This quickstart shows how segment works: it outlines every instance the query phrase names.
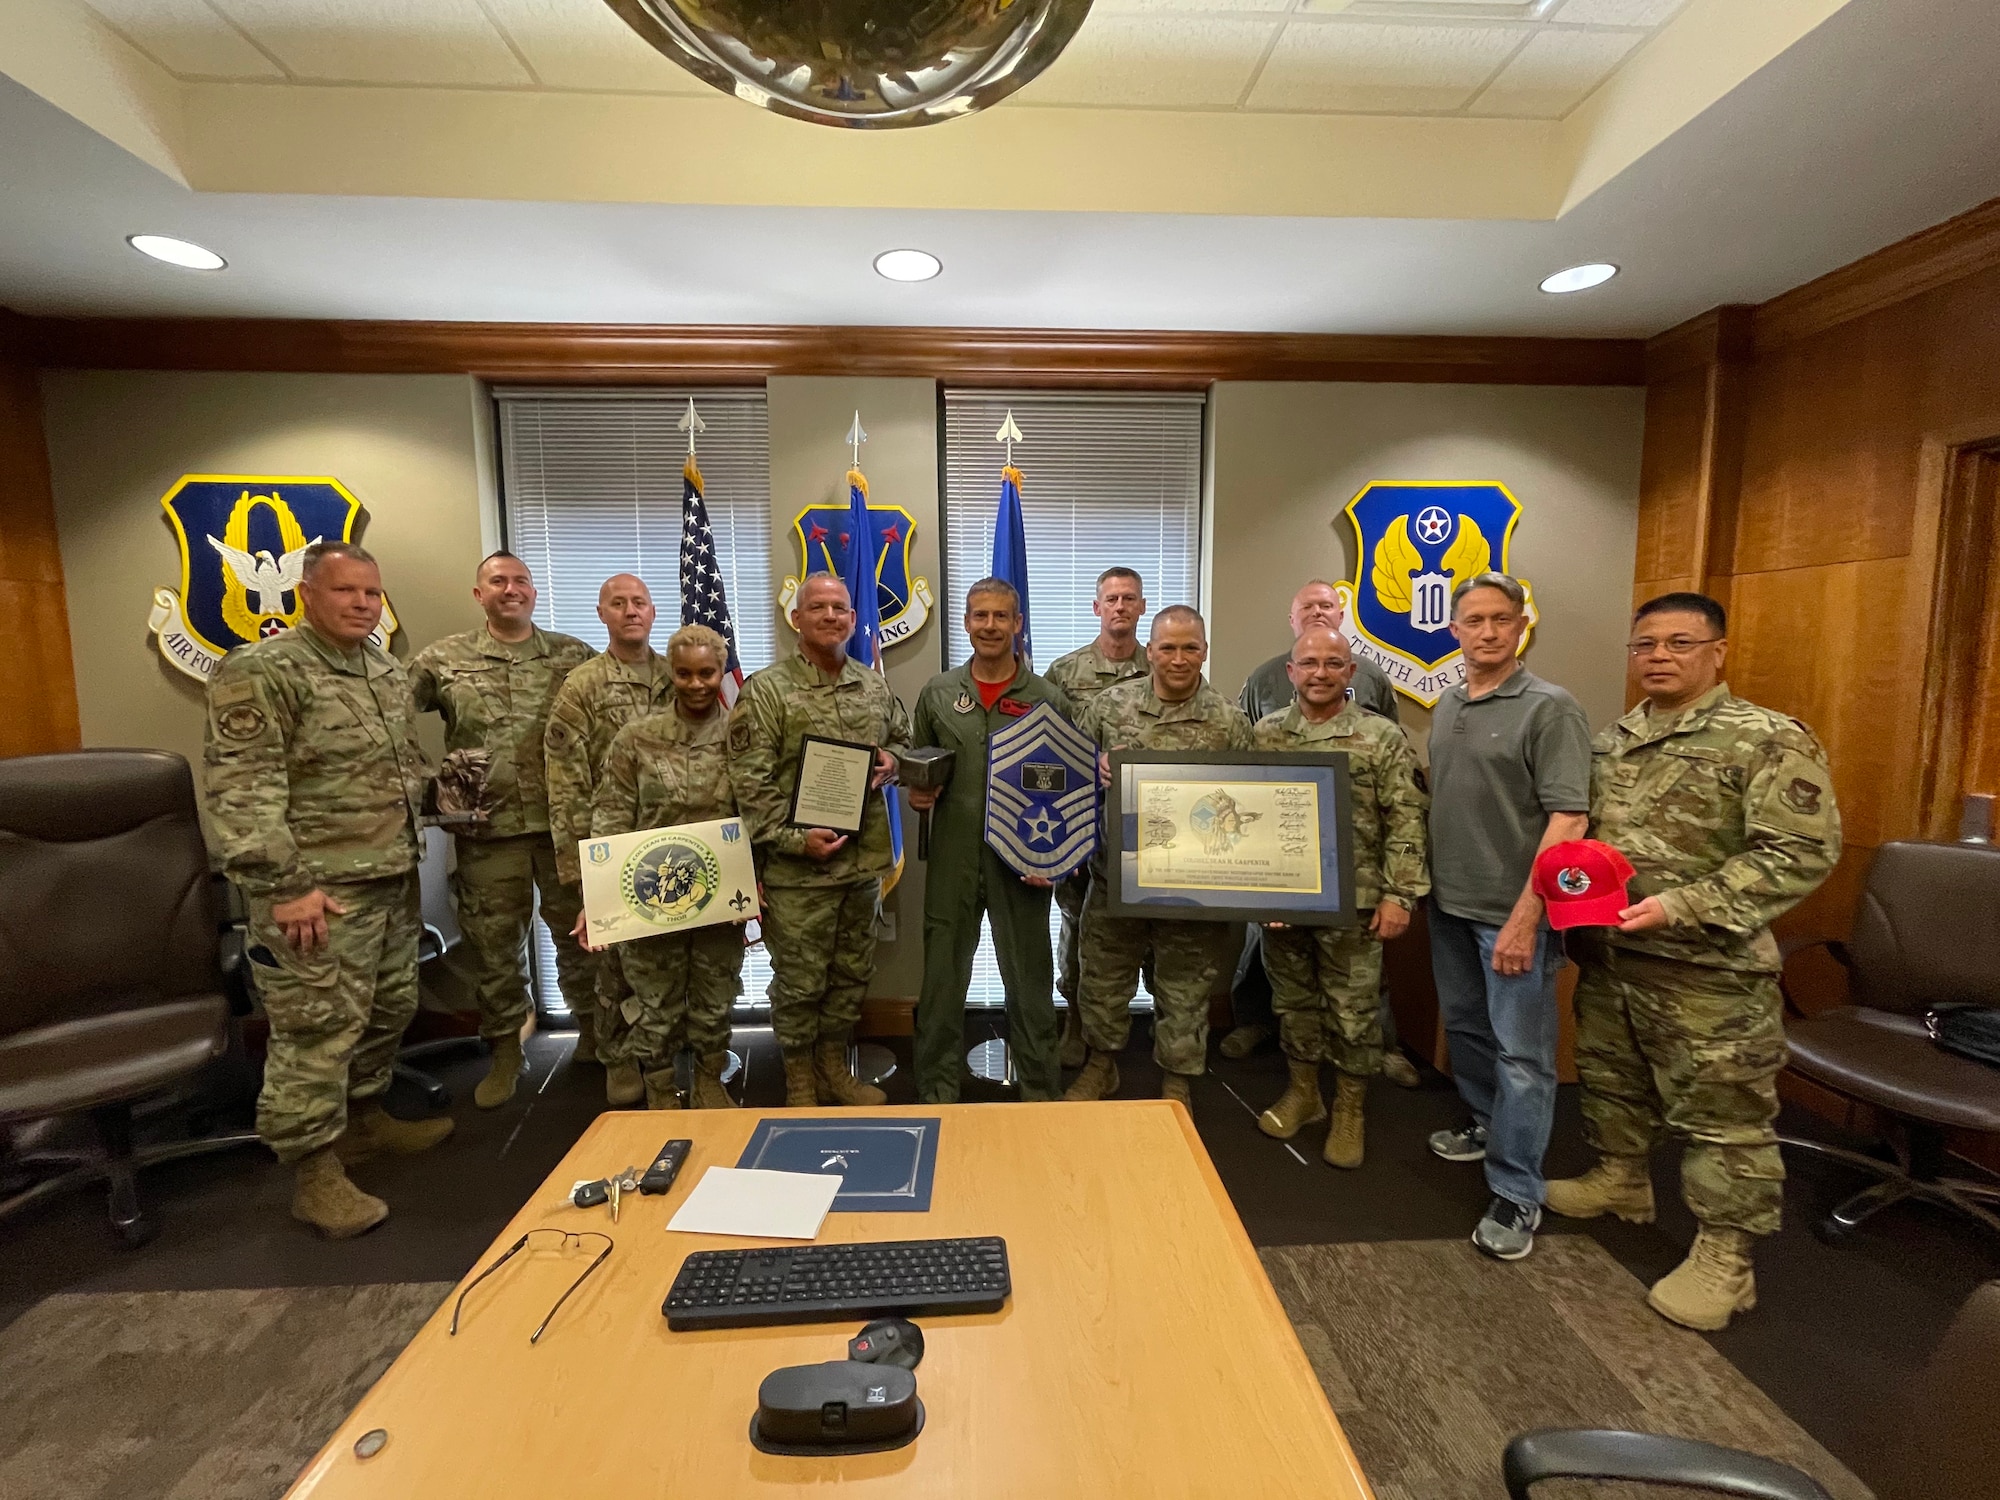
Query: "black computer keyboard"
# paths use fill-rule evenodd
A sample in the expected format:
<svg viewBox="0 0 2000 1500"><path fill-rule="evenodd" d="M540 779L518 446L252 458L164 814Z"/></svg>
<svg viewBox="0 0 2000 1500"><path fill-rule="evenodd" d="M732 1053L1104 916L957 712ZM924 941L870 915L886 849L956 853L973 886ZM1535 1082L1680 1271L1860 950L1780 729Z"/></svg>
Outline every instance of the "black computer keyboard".
<svg viewBox="0 0 2000 1500"><path fill-rule="evenodd" d="M678 1331L852 1319L858 1317L940 1315L999 1311L1012 1289L1005 1240L996 1236L695 1252L687 1257L661 1308L671 1329Z"/></svg>

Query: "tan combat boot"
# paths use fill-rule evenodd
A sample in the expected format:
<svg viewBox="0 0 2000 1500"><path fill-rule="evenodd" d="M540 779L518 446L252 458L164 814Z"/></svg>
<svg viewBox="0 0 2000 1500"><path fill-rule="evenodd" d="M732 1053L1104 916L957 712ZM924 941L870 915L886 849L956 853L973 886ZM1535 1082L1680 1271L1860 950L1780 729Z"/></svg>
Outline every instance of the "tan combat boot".
<svg viewBox="0 0 2000 1500"><path fill-rule="evenodd" d="M1251 1023L1234 1026L1224 1037L1217 1047L1221 1056L1228 1059L1239 1060L1248 1056L1272 1036L1272 1027L1260 1024Z"/></svg>
<svg viewBox="0 0 2000 1500"><path fill-rule="evenodd" d="M1545 1205L1553 1212L1571 1218L1595 1218L1610 1213L1631 1223L1652 1223L1656 1215L1648 1158L1644 1156L1604 1156L1582 1176L1546 1182Z"/></svg>
<svg viewBox="0 0 2000 1500"><path fill-rule="evenodd" d="M1066 1004L1064 1026L1060 1045L1059 1064L1063 1069L1080 1068L1085 1062L1088 1049L1083 1037L1080 1010L1075 1001Z"/></svg>
<svg viewBox="0 0 2000 1500"><path fill-rule="evenodd" d="M1647 1303L1664 1317L1683 1326L1700 1331L1720 1331L1728 1325L1734 1313L1751 1311L1757 1302L1751 1253L1753 1237L1740 1229L1701 1227L1689 1254L1680 1266L1656 1283L1648 1293Z"/></svg>
<svg viewBox="0 0 2000 1500"><path fill-rule="evenodd" d="M474 1101L480 1109L494 1109L506 1103L514 1094L525 1065L524 1053L518 1033L493 1040L489 1070L474 1090Z"/></svg>
<svg viewBox="0 0 2000 1500"><path fill-rule="evenodd" d="M820 1098L826 1103L851 1107L871 1107L886 1104L886 1094L880 1089L858 1079L851 1071L847 1057L847 1042L844 1037L822 1036L817 1043L814 1056L816 1078Z"/></svg>
<svg viewBox="0 0 2000 1500"><path fill-rule="evenodd" d="M642 1078L646 1107L650 1110L677 1110L684 1107L677 1085L674 1067L670 1064L662 1068L644 1072Z"/></svg>
<svg viewBox="0 0 2000 1500"><path fill-rule="evenodd" d="M356 1237L383 1221L389 1212L386 1203L361 1191L349 1180L334 1149L328 1145L309 1154L295 1163L295 1183L291 1210L293 1217L317 1230L327 1238L339 1240Z"/></svg>
<svg viewBox="0 0 2000 1500"><path fill-rule="evenodd" d="M596 1018L594 1012L588 1009L578 1009L572 1013L577 1029L577 1042L571 1057L573 1063L595 1064L599 1061L597 1049Z"/></svg>
<svg viewBox="0 0 2000 1500"><path fill-rule="evenodd" d="M361 1162L382 1154L401 1155L416 1154L434 1147L452 1134L455 1124L449 1117L405 1122L389 1115L377 1099L350 1109L347 1128L334 1144L335 1154L341 1162L351 1164Z"/></svg>
<svg viewBox="0 0 2000 1500"><path fill-rule="evenodd" d="M722 1073L728 1058L727 1050L696 1057L693 1075L691 1106L697 1109L730 1108L738 1107L736 1102L728 1093L722 1081Z"/></svg>
<svg viewBox="0 0 2000 1500"><path fill-rule="evenodd" d="M1333 1108L1333 1121L1323 1148L1323 1160L1336 1168L1353 1169L1362 1165L1364 1158L1364 1111L1367 1083L1366 1079L1341 1073L1337 1077L1336 1095Z"/></svg>
<svg viewBox="0 0 2000 1500"><path fill-rule="evenodd" d="M1163 1076L1161 1095L1162 1099L1175 1100L1191 1110L1191 1075L1172 1072L1166 1072Z"/></svg>
<svg viewBox="0 0 2000 1500"><path fill-rule="evenodd" d="M1305 1126L1327 1118L1327 1109L1319 1087L1319 1063L1289 1058L1290 1081L1287 1089L1257 1120L1258 1128L1268 1136L1288 1141Z"/></svg>
<svg viewBox="0 0 2000 1500"><path fill-rule="evenodd" d="M1063 1096L1064 1101L1077 1102L1100 1100L1114 1095L1121 1084L1115 1058L1112 1054L1090 1049L1082 1071Z"/></svg>
<svg viewBox="0 0 2000 1500"><path fill-rule="evenodd" d="M1399 1049L1391 1048L1384 1052L1382 1075L1396 1086L1407 1089L1415 1089L1421 1086L1422 1078L1414 1064Z"/></svg>
<svg viewBox="0 0 2000 1500"><path fill-rule="evenodd" d="M625 1108L640 1104L646 1097L646 1086L642 1072L637 1065L628 1063L615 1063L606 1065L606 1096L608 1104L615 1108Z"/></svg>
<svg viewBox="0 0 2000 1500"><path fill-rule="evenodd" d="M811 1048L785 1049L783 1056L786 1085L786 1108L814 1108L819 1104L815 1065Z"/></svg>

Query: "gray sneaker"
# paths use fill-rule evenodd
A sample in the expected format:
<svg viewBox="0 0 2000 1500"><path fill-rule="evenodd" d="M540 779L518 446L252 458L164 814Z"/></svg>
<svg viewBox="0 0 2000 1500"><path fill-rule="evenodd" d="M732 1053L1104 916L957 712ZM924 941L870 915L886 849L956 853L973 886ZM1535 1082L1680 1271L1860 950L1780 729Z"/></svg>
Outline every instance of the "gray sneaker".
<svg viewBox="0 0 2000 1500"><path fill-rule="evenodd" d="M1541 1213L1540 1208L1520 1205L1502 1196L1494 1196L1471 1238L1475 1247L1488 1256L1505 1261L1524 1259L1533 1249L1534 1232L1539 1226Z"/></svg>
<svg viewBox="0 0 2000 1500"><path fill-rule="evenodd" d="M1486 1157L1487 1129L1476 1123L1470 1123L1458 1129L1438 1131L1431 1134L1428 1143L1433 1153L1445 1160L1455 1162L1481 1161Z"/></svg>

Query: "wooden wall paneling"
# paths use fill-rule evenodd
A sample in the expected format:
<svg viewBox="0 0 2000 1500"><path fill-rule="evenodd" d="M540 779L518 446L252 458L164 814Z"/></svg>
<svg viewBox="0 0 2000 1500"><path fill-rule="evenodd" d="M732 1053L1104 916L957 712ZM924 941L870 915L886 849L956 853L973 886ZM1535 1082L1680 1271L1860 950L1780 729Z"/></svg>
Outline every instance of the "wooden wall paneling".
<svg viewBox="0 0 2000 1500"><path fill-rule="evenodd" d="M37 373L27 359L27 336L21 319L0 309L0 619L7 622L8 642L0 658L0 757L77 748L80 729L62 571Z"/></svg>
<svg viewBox="0 0 2000 1500"><path fill-rule="evenodd" d="M1389 381L1444 383L1643 385L1644 344L1636 340L858 327L572 325L210 319L42 319L32 323L37 359L47 367L354 373L462 373L499 381L653 382L760 381L770 375L919 376L958 382L1199 389L1216 380Z"/></svg>
<svg viewBox="0 0 2000 1500"><path fill-rule="evenodd" d="M1697 368L1648 386L1640 480L1640 505L1634 579L1640 582L1686 579L1692 575L1690 539L1697 509L1706 414L1706 370Z"/></svg>
<svg viewBox="0 0 2000 1500"><path fill-rule="evenodd" d="M1972 550L1957 562L1967 579L1983 577L1981 616L1963 639L1977 648L1977 670L1967 706L1968 725L1960 792L2000 795L2000 525L1994 520L2000 512L2000 454L1988 451L1980 453L1968 486L1977 514L1985 518L1987 533L1983 554Z"/></svg>
<svg viewBox="0 0 2000 1500"><path fill-rule="evenodd" d="M1982 448L1945 449L1933 444L1928 453L1920 517L1931 562L1931 587L1927 613L1921 746L1918 760L1917 825L1926 838L1955 837L1961 796L1968 791L2000 790L2000 727L1991 724L2000 707L2000 652L1993 649L2000 627L2000 527L1994 509L2000 502L2000 455Z"/></svg>

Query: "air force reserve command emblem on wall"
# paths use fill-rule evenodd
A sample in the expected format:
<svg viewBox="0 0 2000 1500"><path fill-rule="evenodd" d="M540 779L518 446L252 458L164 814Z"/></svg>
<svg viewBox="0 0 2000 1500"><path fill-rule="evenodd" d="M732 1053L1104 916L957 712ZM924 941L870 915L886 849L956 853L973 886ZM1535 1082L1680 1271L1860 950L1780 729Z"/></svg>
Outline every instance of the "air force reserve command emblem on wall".
<svg viewBox="0 0 2000 1500"><path fill-rule="evenodd" d="M190 475L179 480L161 500L179 543L181 588L156 587L148 624L166 661L201 681L213 675L227 650L286 630L304 616L297 588L306 548L317 541L351 541L361 503L334 478ZM398 625L385 600L381 622L369 640L385 649Z"/></svg>
<svg viewBox="0 0 2000 1500"><path fill-rule="evenodd" d="M1496 482L1375 482L1364 487L1344 509L1356 534L1356 577L1334 587L1346 611L1343 631L1356 653L1378 664L1399 692L1428 707L1464 677L1463 658L1450 632L1450 595L1459 582L1487 570L1510 572L1508 550L1522 507L1504 485ZM1538 618L1530 588L1527 608L1531 628Z"/></svg>
<svg viewBox="0 0 2000 1500"><path fill-rule="evenodd" d="M1046 702L991 734L988 745L986 840L1002 861L1019 874L1058 880L1082 866L1096 849L1098 834L1098 786L1096 745Z"/></svg>
<svg viewBox="0 0 2000 1500"><path fill-rule="evenodd" d="M913 574L910 555L917 522L903 506L870 503L867 508L873 534L882 646L886 647L909 639L924 625L935 602L929 581ZM840 577L846 565L851 511L849 503L830 501L805 507L795 518L792 530L801 561L798 574L785 578L778 599L781 614L788 616L802 579L816 572L830 572Z"/></svg>

